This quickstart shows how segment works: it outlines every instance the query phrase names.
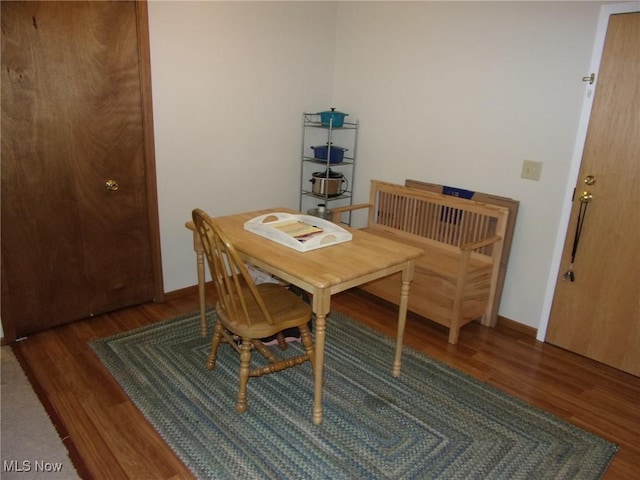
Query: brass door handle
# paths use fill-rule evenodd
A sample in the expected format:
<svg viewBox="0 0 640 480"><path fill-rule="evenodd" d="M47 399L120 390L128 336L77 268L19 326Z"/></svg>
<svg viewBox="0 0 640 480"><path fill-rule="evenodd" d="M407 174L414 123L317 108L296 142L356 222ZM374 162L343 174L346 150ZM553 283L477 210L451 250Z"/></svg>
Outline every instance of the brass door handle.
<svg viewBox="0 0 640 480"><path fill-rule="evenodd" d="M584 191L580 197L580 201L583 203L589 203L593 200L593 196L590 192L586 191Z"/></svg>
<svg viewBox="0 0 640 480"><path fill-rule="evenodd" d="M107 191L116 191L119 189L119 185L115 180L111 179L110 179L105 182L105 187Z"/></svg>

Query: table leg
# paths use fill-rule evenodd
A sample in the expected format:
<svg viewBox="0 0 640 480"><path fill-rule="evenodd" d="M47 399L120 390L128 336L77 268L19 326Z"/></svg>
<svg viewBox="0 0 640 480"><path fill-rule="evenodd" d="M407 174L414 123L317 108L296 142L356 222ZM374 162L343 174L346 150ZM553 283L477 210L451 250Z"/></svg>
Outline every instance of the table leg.
<svg viewBox="0 0 640 480"><path fill-rule="evenodd" d="M398 321L398 325L396 341L396 350L392 373L393 377L399 377L401 369L402 353L403 339L406 322L406 317L408 305L409 291L409 287L413 277L414 261L410 261L402 273L402 281Z"/></svg>
<svg viewBox="0 0 640 480"><path fill-rule="evenodd" d="M198 252L197 255L198 284L199 294L200 318L200 328L202 338L207 336L206 304L205 278L204 257L203 252Z"/></svg>
<svg viewBox="0 0 640 480"><path fill-rule="evenodd" d="M314 396L313 423L319 426L322 422L322 396L325 342L326 326L326 316L330 309L330 295L323 290L314 292L313 299L313 310L315 314L315 353L314 376Z"/></svg>
<svg viewBox="0 0 640 480"><path fill-rule="evenodd" d="M199 296L200 318L200 329L202 337L207 337L206 304L205 274L204 255L204 250L198 233L194 230L194 249L197 259L197 272Z"/></svg>

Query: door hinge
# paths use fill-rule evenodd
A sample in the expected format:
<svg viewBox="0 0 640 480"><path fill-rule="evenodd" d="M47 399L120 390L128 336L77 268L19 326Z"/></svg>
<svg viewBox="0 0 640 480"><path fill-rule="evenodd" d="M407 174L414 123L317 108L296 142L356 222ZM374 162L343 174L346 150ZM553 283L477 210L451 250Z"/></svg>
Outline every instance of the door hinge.
<svg viewBox="0 0 640 480"><path fill-rule="evenodd" d="M591 85L594 83L595 79L595 73L592 73L588 76L586 76L582 78L582 81L585 82L589 82L590 86Z"/></svg>

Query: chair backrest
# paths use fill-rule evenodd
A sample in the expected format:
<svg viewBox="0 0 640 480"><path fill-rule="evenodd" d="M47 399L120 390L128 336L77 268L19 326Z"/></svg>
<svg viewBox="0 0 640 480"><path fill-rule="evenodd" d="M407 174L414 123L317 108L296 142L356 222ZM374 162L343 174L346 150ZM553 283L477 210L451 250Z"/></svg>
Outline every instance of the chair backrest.
<svg viewBox="0 0 640 480"><path fill-rule="evenodd" d="M244 263L234 247L226 237L224 233L211 217L201 209L193 209L192 217L206 256L210 271L218 293L218 302L217 309L219 314L225 316L227 320L237 324L250 325L258 319L273 324L272 318L257 288Z"/></svg>

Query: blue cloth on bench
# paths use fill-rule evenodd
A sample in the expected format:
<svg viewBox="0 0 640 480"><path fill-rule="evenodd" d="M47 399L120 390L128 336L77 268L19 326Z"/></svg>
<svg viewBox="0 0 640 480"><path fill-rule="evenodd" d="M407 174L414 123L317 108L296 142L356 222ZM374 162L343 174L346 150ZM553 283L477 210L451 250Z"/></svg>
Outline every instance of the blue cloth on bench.
<svg viewBox="0 0 640 480"><path fill-rule="evenodd" d="M454 187L443 186L443 194L452 196L459 197L466 199L471 199L475 193L474 191L467 190Z"/></svg>
<svg viewBox="0 0 640 480"><path fill-rule="evenodd" d="M461 220L463 212L457 209L452 209L449 207L445 207L441 214L441 221L456 224ZM458 197L465 199L471 199L475 193L475 192L468 190L457 188L455 187L443 186L443 194L451 196Z"/></svg>

